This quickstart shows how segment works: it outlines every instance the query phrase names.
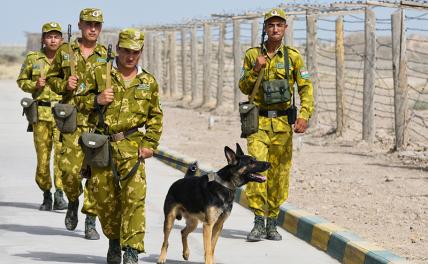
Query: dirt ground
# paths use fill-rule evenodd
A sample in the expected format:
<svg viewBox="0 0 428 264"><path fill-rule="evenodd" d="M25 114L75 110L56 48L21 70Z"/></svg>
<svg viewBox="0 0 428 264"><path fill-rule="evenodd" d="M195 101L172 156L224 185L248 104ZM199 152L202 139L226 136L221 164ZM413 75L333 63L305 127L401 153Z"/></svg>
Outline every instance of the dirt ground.
<svg viewBox="0 0 428 264"><path fill-rule="evenodd" d="M289 202L301 208L318 215L352 231L365 239L376 243L384 248L408 259L413 263L428 263L428 161L407 159L400 154L392 153L380 146L369 146L363 142L344 140L313 129L303 136L295 135L294 142L293 166L290 185ZM224 114L187 109L169 101L164 101L164 131L160 145L196 159L217 169L225 165L225 161L223 149L225 145L233 147L236 141L246 148L246 141L240 138L240 127L237 113Z"/></svg>

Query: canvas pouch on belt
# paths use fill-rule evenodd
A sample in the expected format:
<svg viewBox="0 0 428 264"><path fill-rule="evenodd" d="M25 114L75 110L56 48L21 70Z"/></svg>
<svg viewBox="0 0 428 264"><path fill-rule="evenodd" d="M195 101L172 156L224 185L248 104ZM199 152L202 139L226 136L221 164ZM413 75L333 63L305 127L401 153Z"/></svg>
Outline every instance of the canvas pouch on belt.
<svg viewBox="0 0 428 264"><path fill-rule="evenodd" d="M61 133L72 133L76 130L77 126L77 110L75 106L70 104L57 103L52 109L53 114L56 124L58 128Z"/></svg>
<svg viewBox="0 0 428 264"><path fill-rule="evenodd" d="M241 102L239 105L239 109L241 125L241 138L246 138L252 134L257 132L258 128L259 118L259 112L258 108L254 103L246 102Z"/></svg>
<svg viewBox="0 0 428 264"><path fill-rule="evenodd" d="M23 115L25 114L26 117L30 125L37 123L38 119L38 106L37 101L31 98L23 98L21 101L21 105L23 108Z"/></svg>
<svg viewBox="0 0 428 264"><path fill-rule="evenodd" d="M92 167L96 167L101 168L108 167L110 164L110 159L109 140L108 135L97 134L92 132L83 132L79 139L79 143L84 153L84 158L86 164Z"/></svg>

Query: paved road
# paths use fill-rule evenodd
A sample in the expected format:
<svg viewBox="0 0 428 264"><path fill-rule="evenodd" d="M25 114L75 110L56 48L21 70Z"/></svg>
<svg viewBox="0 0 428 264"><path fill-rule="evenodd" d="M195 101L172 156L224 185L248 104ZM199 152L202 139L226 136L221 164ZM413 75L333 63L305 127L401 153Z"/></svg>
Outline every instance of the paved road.
<svg viewBox="0 0 428 264"><path fill-rule="evenodd" d="M25 133L26 125L18 102L24 94L17 89L14 81L0 81L1 96L0 101L0 213L0 263L105 263L105 257L109 241L104 236L98 241L88 241L83 238L84 216L79 214L80 223L74 232L67 231L63 226L65 211L42 212L37 209L43 197L34 180L35 156L31 133ZM283 242L266 241L255 243L244 242L246 234L252 225L252 214L246 209L235 203L232 214L226 223L216 250L216 263L287 263L292 264L339 263L322 252L282 230ZM156 263L162 242L162 233L163 215L162 210L163 200L170 184L180 177L182 173L163 164L156 160L152 159L147 162L148 185L147 204L147 232L145 241L147 254L140 254L140 263ZM181 258L181 242L179 230L184 226L184 220L176 223L170 238L170 244L167 263L198 263L203 263L203 248L201 227L189 236L190 252L190 260L186 262Z"/></svg>

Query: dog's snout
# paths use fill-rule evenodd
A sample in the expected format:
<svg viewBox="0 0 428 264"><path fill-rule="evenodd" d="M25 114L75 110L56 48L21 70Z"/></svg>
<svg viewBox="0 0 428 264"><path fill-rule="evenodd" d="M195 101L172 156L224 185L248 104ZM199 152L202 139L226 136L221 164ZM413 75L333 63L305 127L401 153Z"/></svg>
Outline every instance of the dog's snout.
<svg viewBox="0 0 428 264"><path fill-rule="evenodd" d="M265 162L265 168L267 169L271 168L271 163L269 162Z"/></svg>

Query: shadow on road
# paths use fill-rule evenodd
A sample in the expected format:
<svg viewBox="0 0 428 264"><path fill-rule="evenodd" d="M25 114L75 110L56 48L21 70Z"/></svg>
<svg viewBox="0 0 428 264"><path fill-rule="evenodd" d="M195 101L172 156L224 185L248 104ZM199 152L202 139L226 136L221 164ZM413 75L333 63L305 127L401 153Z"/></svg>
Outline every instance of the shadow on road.
<svg viewBox="0 0 428 264"><path fill-rule="evenodd" d="M13 232L21 232L30 234L35 235L51 235L66 236L77 237L81 237L84 235L74 232L68 231L62 228L56 228L45 226L30 226L14 224L0 224L0 230L5 230Z"/></svg>
<svg viewBox="0 0 428 264"><path fill-rule="evenodd" d="M396 168L405 169L421 171L427 171L428 173L428 167L419 166L405 165L389 164L373 163L369 163L366 165L379 166L389 168Z"/></svg>
<svg viewBox="0 0 428 264"><path fill-rule="evenodd" d="M31 203L15 202L6 202L0 201L0 207L14 207L18 208L33 209L38 209L40 205L35 203Z"/></svg>
<svg viewBox="0 0 428 264"><path fill-rule="evenodd" d="M75 263L95 263L97 264L106 262L106 258L104 257L89 255L75 254L71 254L63 253L65 254L49 252L41 251L29 251L28 253L22 254L17 254L13 256L16 256L30 259L34 261L49 262Z"/></svg>
<svg viewBox="0 0 428 264"><path fill-rule="evenodd" d="M191 264L204 264L204 262L195 262L183 260L175 260L169 259L167 256L166 263L171 264L184 264L182 263ZM140 259L144 261L144 263L148 262L149 263L157 263L159 256L158 254L149 254L148 256L141 258ZM222 263L217 263L220 264ZM190 257L191 259L191 256Z"/></svg>
<svg viewBox="0 0 428 264"><path fill-rule="evenodd" d="M30 209L34 209L39 210L39 208L40 204L33 203L15 202L6 202L0 201L0 207L8 207L19 208ZM66 210L53 210L49 212L60 214L65 214Z"/></svg>

